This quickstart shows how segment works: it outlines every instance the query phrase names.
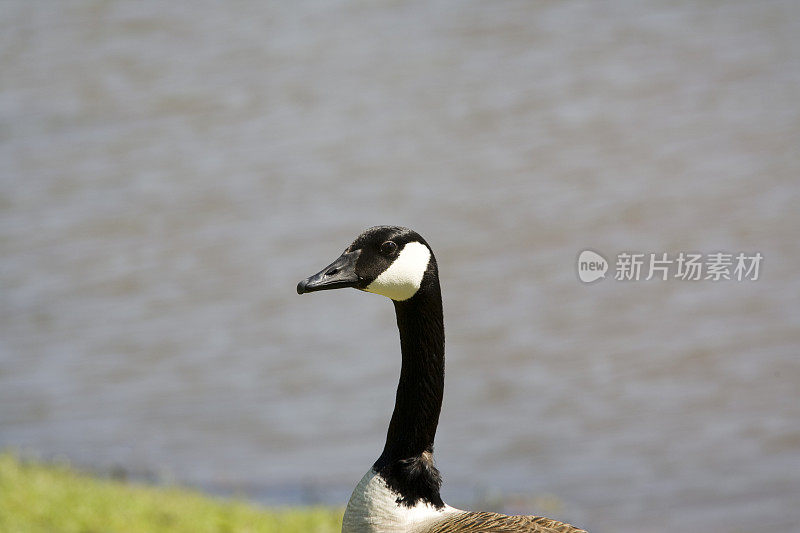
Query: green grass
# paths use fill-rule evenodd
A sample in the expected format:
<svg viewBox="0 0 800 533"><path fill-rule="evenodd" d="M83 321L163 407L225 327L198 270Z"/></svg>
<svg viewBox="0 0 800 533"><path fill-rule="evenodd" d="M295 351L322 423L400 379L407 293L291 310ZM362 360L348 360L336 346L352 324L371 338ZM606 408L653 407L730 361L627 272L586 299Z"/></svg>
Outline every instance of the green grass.
<svg viewBox="0 0 800 533"><path fill-rule="evenodd" d="M21 460L8 452L0 455L0 532L79 532L83 533L102 532L240 532L323 533L340 531L342 511L329 508L310 507L267 509L239 501L210 498L192 490L174 487L162 488L97 478L77 471L65 465L49 465Z"/></svg>

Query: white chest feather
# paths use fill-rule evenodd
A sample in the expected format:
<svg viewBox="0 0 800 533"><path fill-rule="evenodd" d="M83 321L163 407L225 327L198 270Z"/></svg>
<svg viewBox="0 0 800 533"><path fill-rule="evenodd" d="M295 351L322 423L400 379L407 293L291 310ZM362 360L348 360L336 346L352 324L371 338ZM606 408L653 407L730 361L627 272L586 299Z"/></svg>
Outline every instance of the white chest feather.
<svg viewBox="0 0 800 533"><path fill-rule="evenodd" d="M415 506L410 508L397 503L398 495L389 488L383 478L374 471L370 469L362 478L354 490L348 503L343 520L342 533L402 533L412 532L419 527L441 518L458 510L446 505L443 509L438 509L426 503L419 503Z"/></svg>
<svg viewBox="0 0 800 533"><path fill-rule="evenodd" d="M412 297L419 289L430 260L431 254L427 246L418 242L409 242L403 248L398 256L391 265L366 287L366 291L383 295L398 301L403 301Z"/></svg>

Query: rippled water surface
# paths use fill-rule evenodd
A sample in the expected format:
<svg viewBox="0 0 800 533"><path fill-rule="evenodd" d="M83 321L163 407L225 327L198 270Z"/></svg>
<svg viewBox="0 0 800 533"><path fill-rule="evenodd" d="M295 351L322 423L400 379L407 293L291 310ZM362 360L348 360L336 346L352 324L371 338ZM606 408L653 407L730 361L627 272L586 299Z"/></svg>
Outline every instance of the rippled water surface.
<svg viewBox="0 0 800 533"><path fill-rule="evenodd" d="M345 502L351 488L382 449L401 359L391 304L355 290L296 296L295 283L328 263L366 226L389 223L411 226L427 237L437 254L443 286L448 343L447 385L436 453L451 504L503 507L510 512L546 512L601 532L683 530L687 524L710 531L790 531L800 528L800 279L800 91L800 9L795 1L587 2L3 2L0 23L0 445L101 470L117 468L221 491L243 491L266 503ZM612 258L619 252L761 252L764 257L759 281L578 282L574 260L586 247Z"/></svg>

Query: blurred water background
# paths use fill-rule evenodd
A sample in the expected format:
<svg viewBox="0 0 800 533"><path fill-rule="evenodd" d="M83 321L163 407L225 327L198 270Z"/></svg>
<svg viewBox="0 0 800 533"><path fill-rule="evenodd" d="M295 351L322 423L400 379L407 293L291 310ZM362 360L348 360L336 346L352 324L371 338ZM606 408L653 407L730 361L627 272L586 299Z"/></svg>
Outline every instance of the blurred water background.
<svg viewBox="0 0 800 533"><path fill-rule="evenodd" d="M0 446L47 458L65 458L92 469L197 485L211 492L244 494L267 504L326 503L340 505L382 449L401 360L391 303L353 290L297 297L295 283L330 262L363 228L380 223L411 226L429 239L440 262L448 339L446 395L435 453L445 480L443 495L449 503L552 514L600 532L700 529L717 531L800 530L800 277L800 4L793 1L225 2L3 1L0 12ZM578 282L574 259L586 247L612 257L619 252L761 252L764 257L759 281Z"/></svg>

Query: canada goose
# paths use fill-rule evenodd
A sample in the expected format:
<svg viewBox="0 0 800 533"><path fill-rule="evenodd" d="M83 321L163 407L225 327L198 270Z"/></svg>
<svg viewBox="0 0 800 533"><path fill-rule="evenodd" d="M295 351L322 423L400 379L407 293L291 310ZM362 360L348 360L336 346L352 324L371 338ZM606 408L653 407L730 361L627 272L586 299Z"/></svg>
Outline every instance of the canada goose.
<svg viewBox="0 0 800 533"><path fill-rule="evenodd" d="M297 285L298 294L323 290L351 287L389 297L394 303L401 344L402 364L395 405L382 454L354 489L344 514L342 533L379 533L402 532L423 533L489 532L587 533L570 525L546 518L533 516L508 516L495 513L458 510L445 504L440 497L441 478L433 460L433 445L442 403L444 379L444 335L442 303L436 260L427 242L413 230L394 226L378 226L366 230L330 265Z"/></svg>

